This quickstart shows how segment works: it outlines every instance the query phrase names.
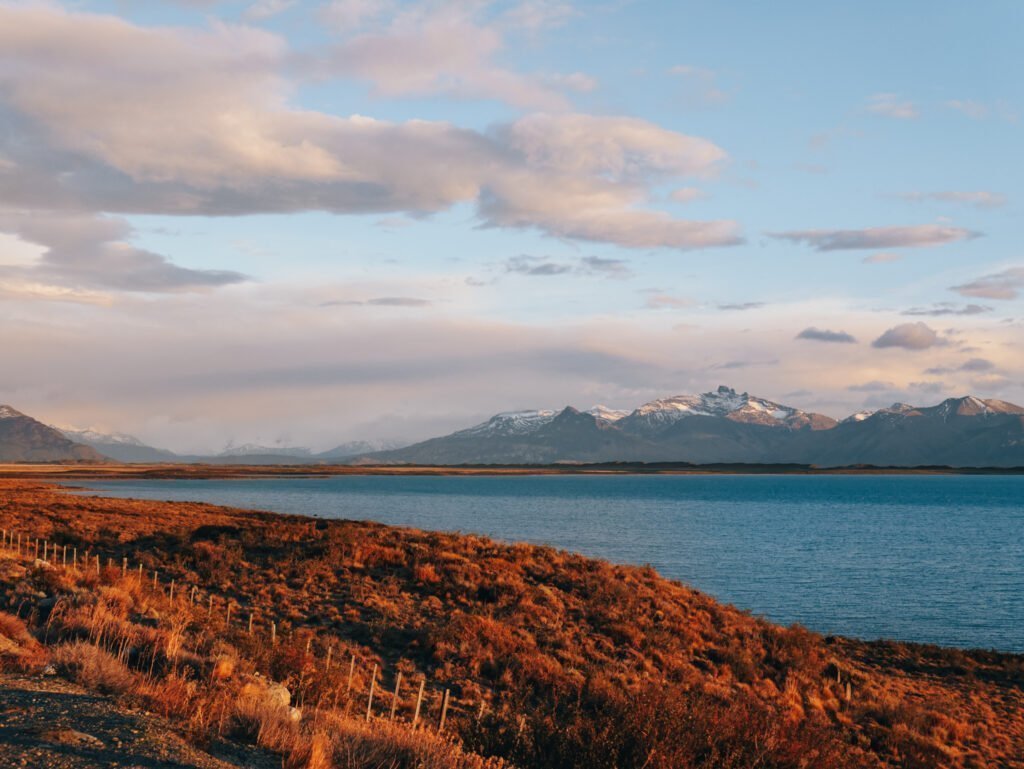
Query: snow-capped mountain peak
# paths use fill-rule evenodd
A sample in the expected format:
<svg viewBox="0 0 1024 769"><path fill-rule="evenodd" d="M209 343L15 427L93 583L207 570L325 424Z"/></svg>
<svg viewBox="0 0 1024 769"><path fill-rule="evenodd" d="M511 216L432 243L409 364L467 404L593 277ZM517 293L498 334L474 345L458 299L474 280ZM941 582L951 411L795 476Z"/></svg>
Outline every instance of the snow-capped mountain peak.
<svg viewBox="0 0 1024 769"><path fill-rule="evenodd" d="M25 415L9 406L5 405L0 405L0 419L10 419L24 417Z"/></svg>
<svg viewBox="0 0 1024 769"><path fill-rule="evenodd" d="M835 422L827 418L809 414L798 409L753 396L746 392L740 393L726 386L720 386L716 391L693 395L680 395L652 401L636 409L629 417L630 422L649 427L667 426L687 417L700 416L726 418L737 422L794 428L831 426Z"/></svg>
<svg viewBox="0 0 1024 769"><path fill-rule="evenodd" d="M84 429L52 426L70 440L88 445L99 444L142 447L146 445L136 437L122 433L105 433L90 428Z"/></svg>
<svg viewBox="0 0 1024 769"><path fill-rule="evenodd" d="M518 411L503 412L495 415L485 422L469 428L458 433L464 435L525 435L552 421L557 413L551 410L522 410Z"/></svg>
<svg viewBox="0 0 1024 769"><path fill-rule="evenodd" d="M612 409L603 405L596 405L584 412L595 417L597 420L609 423L615 422L629 415L630 411L622 410Z"/></svg>

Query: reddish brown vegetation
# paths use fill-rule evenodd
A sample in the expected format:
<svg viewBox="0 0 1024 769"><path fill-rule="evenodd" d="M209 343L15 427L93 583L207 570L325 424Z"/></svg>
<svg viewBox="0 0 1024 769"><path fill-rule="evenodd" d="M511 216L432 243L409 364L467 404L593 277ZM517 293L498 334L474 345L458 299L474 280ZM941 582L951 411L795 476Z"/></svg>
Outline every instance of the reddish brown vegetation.
<svg viewBox="0 0 1024 769"><path fill-rule="evenodd" d="M208 733L218 719L215 692L231 698L235 712L245 700L238 684L258 669L284 683L307 705L333 703L345 687L346 665L324 672L323 655L333 644L335 660L359 657L357 690L363 692L372 663L384 669L382 708L398 671L409 681L430 677L433 710L441 687L454 692L453 723L469 750L508 759L520 767L622 768L939 766L968 767L1024 765L1024 661L1018 656L825 638L801 629L772 626L646 569L616 566L545 548L501 545L483 538L420 532L355 522L328 522L204 506L73 497L36 482L0 481L0 525L121 561L122 555L178 585L181 597L192 584L235 602L236 621L255 611L258 634L226 633L220 607L211 622L196 608L160 609L146 620L147 585L126 586L117 567L66 585L55 572L37 572L31 589L8 584L8 600L15 611L28 589L65 597L48 613L50 631L63 643L79 641L99 646L131 668L154 671L146 681L169 714L199 722L196 733ZM73 675L95 675L97 687L118 677L95 660L86 668L82 648L69 647L61 662ZM273 717L248 721L236 712L236 728L262 730L265 745L278 739ZM302 744L310 762L323 764L324 749L309 734ZM276 621L281 642L272 648L265 641L269 621ZM348 721L352 745L371 739ZM123 649L151 649L150 656L132 660ZM402 700L399 716L409 718L410 701ZM107 642L118 636L121 651Z"/></svg>

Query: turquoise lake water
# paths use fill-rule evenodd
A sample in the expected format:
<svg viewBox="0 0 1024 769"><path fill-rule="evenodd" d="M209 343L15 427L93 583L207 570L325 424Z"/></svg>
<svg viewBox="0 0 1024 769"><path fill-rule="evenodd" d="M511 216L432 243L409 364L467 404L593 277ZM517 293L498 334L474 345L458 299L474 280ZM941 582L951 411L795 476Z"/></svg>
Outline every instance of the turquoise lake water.
<svg viewBox="0 0 1024 769"><path fill-rule="evenodd" d="M602 476L430 477L352 476L315 478L90 482L89 487L105 495L162 500L186 500L323 517L368 520L427 529L479 533L505 540L546 544L622 563L651 564L663 575L683 581L722 600L781 623L798 622L814 630L866 638L886 638L1024 652L1024 476Z"/></svg>

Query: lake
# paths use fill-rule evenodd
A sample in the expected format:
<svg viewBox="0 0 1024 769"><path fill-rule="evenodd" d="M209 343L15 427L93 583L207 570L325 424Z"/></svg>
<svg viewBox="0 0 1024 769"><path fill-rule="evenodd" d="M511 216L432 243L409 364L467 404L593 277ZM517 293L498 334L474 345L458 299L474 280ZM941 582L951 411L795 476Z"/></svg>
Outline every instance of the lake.
<svg viewBox="0 0 1024 769"><path fill-rule="evenodd" d="M814 630L871 639L883 637L965 647L987 647L1024 653L1024 476L665 476L358 476L208 480L139 480L89 483L89 488L108 496L197 501L322 517L367 520L426 529L480 533L504 540L546 544L622 563L650 564L667 577L683 581L720 599L780 623L798 622Z"/></svg>

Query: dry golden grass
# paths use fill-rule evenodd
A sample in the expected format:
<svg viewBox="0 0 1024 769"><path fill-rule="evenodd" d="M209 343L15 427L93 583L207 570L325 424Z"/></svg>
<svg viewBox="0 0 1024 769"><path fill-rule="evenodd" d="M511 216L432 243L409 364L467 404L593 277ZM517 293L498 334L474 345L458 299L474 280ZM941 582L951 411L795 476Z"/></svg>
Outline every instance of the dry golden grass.
<svg viewBox="0 0 1024 769"><path fill-rule="evenodd" d="M8 606L21 606L47 644L89 643L128 667L135 679L130 691L158 711L182 721L197 741L225 733L239 734L280 752L291 765L476 767L490 754L524 767L684 769L690 767L1024 766L1024 660L1018 656L831 638L763 622L645 569L616 566L545 548L342 521L328 522L204 506L73 497L36 482L0 482L2 525L110 558L144 564L145 579L116 567L76 574L42 569L3 580ZM396 718L410 721L415 688L424 676L430 681L423 718L436 725L443 687L454 694L449 720L453 741L377 718L368 726L362 719L372 665L381 666L374 713L387 719L396 672L405 678ZM269 695L268 677L287 686L304 715L301 720ZM36 591L59 598L50 609L34 608ZM347 679L352 654L358 659L349 703ZM148 576L159 570L162 590L154 594ZM256 615L255 634L244 632L250 610ZM207 592L217 595L214 614L207 616ZM278 644L268 643L269 622L276 622ZM226 626L225 599L234 605L232 626ZM188 600L193 584L201 589L197 605ZM178 585L173 603L167 593L170 579Z"/></svg>

